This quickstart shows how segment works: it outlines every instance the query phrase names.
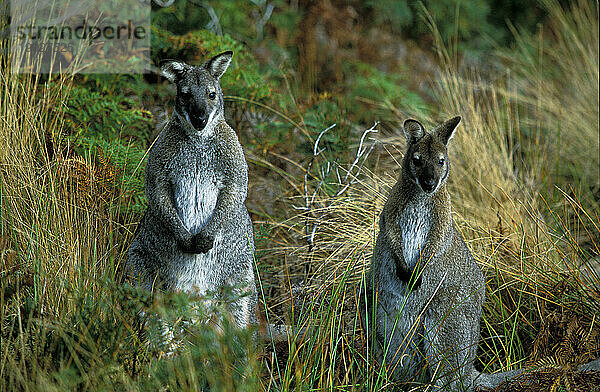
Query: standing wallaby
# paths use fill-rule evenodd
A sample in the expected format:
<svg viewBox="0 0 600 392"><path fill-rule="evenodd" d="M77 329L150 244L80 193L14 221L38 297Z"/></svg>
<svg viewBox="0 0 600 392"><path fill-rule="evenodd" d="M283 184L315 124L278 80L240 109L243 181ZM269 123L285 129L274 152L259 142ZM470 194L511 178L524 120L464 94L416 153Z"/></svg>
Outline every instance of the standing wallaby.
<svg viewBox="0 0 600 392"><path fill-rule="evenodd" d="M135 238L129 249L127 267L140 284L150 290L157 288L183 291L198 294L217 292L226 285L235 287L238 292L250 292L231 307L232 320L241 327L256 323L255 310L257 299L253 268L253 254L254 248L252 223L244 203L247 195L248 169L242 148L235 133L225 120L223 98L219 80L230 64L233 52L227 51L212 58L199 67L175 61L166 62L161 69L163 75L177 86L175 109L172 117L151 148L146 171L146 191L148 206Z"/></svg>
<svg viewBox="0 0 600 392"><path fill-rule="evenodd" d="M480 332L480 320L485 294L484 277L453 222L450 199L446 186L449 170L447 145L460 121L460 117L455 117L440 125L430 132L426 132L424 126L416 120L405 120L404 127L407 144L407 152L403 159L401 176L393 188L380 217L380 230L374 250L371 272L366 277L366 311L363 315L369 334L375 333L378 356L388 367L395 379L412 379L425 364L435 386L444 390L472 390L474 386L493 387L507 378L517 375L519 371L496 374L481 374L473 368Z"/></svg>

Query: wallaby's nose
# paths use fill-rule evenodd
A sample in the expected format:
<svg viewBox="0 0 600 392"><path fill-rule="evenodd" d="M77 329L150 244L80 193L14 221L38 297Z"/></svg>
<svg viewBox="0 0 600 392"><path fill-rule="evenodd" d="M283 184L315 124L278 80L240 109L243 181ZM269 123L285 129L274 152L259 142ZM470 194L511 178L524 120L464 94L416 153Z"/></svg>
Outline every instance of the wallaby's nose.
<svg viewBox="0 0 600 392"><path fill-rule="evenodd" d="M203 112L199 112L201 113L196 113L192 114L191 118L191 122L194 127L198 130L202 130L206 126L208 118L208 116Z"/></svg>
<svg viewBox="0 0 600 392"><path fill-rule="evenodd" d="M436 182L434 178L426 178L421 181L421 184L424 191L429 192L430 192L435 188Z"/></svg>

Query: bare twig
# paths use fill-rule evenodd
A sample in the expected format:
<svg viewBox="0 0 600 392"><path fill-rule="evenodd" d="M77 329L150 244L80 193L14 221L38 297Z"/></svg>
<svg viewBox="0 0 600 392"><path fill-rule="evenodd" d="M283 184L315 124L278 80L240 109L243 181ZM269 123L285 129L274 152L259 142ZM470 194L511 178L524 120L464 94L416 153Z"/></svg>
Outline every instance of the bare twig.
<svg viewBox="0 0 600 392"><path fill-rule="evenodd" d="M207 26L208 29L213 31L216 35L222 36L223 34L221 27L219 18L212 6L206 2L202 2L200 5L204 8L205 8L211 20L210 21Z"/></svg>
<svg viewBox="0 0 600 392"><path fill-rule="evenodd" d="M332 203L334 199L344 194L351 186L359 181L359 176L366 162L376 143L366 146L365 141L368 134L378 132L376 128L379 123L375 122L372 127L364 131L362 135L353 160L343 177L340 173L341 165L336 161L325 160L320 162L318 175L314 175L312 172L313 165L318 162L326 148L320 148L319 143L324 134L336 126L336 123L320 132L313 145L313 155L307 165L304 177L304 206L293 206L295 209L304 211L306 215L305 226L305 233L308 244L309 254L313 250L315 238L317 232L320 224L328 213L327 209ZM321 204L317 208L315 200L327 183L327 178L334 172L337 186L332 196L326 196ZM310 188L310 180L319 180L311 191Z"/></svg>
<svg viewBox="0 0 600 392"><path fill-rule="evenodd" d="M171 6L174 2L174 0L168 0L164 1L160 0L154 0L155 3L161 7L163 7L163 8Z"/></svg>

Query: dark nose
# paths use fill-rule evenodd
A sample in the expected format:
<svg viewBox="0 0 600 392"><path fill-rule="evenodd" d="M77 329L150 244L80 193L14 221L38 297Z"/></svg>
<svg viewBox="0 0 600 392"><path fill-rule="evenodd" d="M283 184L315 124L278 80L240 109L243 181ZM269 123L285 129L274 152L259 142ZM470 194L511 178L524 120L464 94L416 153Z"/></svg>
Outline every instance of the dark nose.
<svg viewBox="0 0 600 392"><path fill-rule="evenodd" d="M198 113L195 113L190 116L192 125L198 130L202 130L206 126L208 118L208 116L202 112Z"/></svg>
<svg viewBox="0 0 600 392"><path fill-rule="evenodd" d="M431 178L423 178L420 182L422 189L426 192L432 192L434 189L436 185L436 182L434 178L433 177Z"/></svg>

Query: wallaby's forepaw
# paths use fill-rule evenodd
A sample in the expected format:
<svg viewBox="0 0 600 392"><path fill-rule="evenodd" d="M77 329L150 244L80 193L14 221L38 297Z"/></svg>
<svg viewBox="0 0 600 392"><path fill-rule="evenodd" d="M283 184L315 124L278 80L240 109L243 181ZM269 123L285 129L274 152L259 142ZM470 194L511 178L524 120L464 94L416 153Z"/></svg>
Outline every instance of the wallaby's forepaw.
<svg viewBox="0 0 600 392"><path fill-rule="evenodd" d="M421 274L418 274L418 276L413 276L417 271L413 272L404 262L404 261L399 259L397 255L394 252L392 255L396 264L396 274L399 280L403 282L408 285L412 289L418 289L422 283Z"/></svg>
<svg viewBox="0 0 600 392"><path fill-rule="evenodd" d="M201 232L197 234L193 237L192 244L192 249L193 253L207 253L213 246L214 241L214 237L207 234L201 231Z"/></svg>
<svg viewBox="0 0 600 392"><path fill-rule="evenodd" d="M203 253L207 253L213 246L214 241L214 237L207 234L201 231L201 232L193 236L190 243L183 246L181 246L182 251L188 253L196 253L194 254Z"/></svg>
<svg viewBox="0 0 600 392"><path fill-rule="evenodd" d="M412 283L412 289L414 290L419 288L422 282L422 277L420 274L416 279L414 283L413 285ZM410 288L411 284L410 281L408 284Z"/></svg>
<svg viewBox="0 0 600 392"><path fill-rule="evenodd" d="M403 271L400 275L399 273L398 278L408 286L411 290L415 290L419 288L422 282L422 277L420 274L417 276L412 276L413 272L409 270L407 271Z"/></svg>

